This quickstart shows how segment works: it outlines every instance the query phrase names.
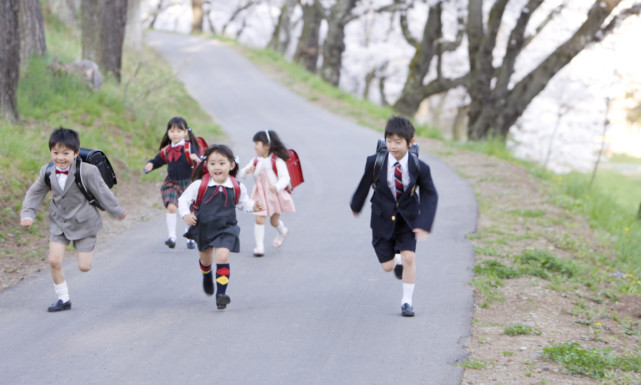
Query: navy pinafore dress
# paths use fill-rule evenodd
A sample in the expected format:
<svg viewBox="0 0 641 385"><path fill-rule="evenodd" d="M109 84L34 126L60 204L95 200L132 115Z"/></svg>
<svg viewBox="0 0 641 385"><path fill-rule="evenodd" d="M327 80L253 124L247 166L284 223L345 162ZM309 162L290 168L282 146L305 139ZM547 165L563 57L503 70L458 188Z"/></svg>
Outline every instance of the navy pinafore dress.
<svg viewBox="0 0 641 385"><path fill-rule="evenodd" d="M221 185L208 186L203 198L199 209L195 214L197 218L197 224L190 227L185 237L193 240L197 243L199 251L203 251L211 247L217 248L222 247L236 253L240 252L240 244L239 240L240 228L237 223L236 214L236 209L234 203L234 189L225 187Z"/></svg>

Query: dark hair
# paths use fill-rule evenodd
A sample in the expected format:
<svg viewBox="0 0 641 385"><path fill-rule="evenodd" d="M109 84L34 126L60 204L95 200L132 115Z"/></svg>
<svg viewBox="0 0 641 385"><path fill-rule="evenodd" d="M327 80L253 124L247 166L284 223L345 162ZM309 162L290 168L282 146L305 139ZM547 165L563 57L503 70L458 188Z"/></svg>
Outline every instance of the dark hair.
<svg viewBox="0 0 641 385"><path fill-rule="evenodd" d="M230 176L236 177L239 167L238 162L236 162L235 157L232 151L228 146L220 144L215 144L206 149L202 161L195 167L193 171L191 180L194 181L202 178L205 173L207 173L207 169L206 164L210 155L214 153L217 153L227 158L229 161L234 163L235 165L230 171Z"/></svg>
<svg viewBox="0 0 641 385"><path fill-rule="evenodd" d="M387 122L385 129L384 137L386 138L392 135L397 135L407 140L408 145L414 137L415 129L411 121L405 118L397 116L392 116Z"/></svg>
<svg viewBox="0 0 641 385"><path fill-rule="evenodd" d="M166 146L170 144L170 140L168 136L168 131L174 126L180 129L188 131L188 137L191 144L191 148L190 152L194 154L200 154L200 150L198 142L191 129L188 125L185 119L181 117L174 117L168 122L166 131L161 141L160 145L159 150Z"/></svg>
<svg viewBox="0 0 641 385"><path fill-rule="evenodd" d="M49 148L50 150L57 145L61 145L74 151L74 153L79 151L80 147L80 142L78 133L72 129L68 129L61 127L55 130L54 130L49 139Z"/></svg>
<svg viewBox="0 0 641 385"><path fill-rule="evenodd" d="M264 130L256 133L253 138L253 142L261 142L265 145L270 145L269 154L275 153L279 157L285 161L287 161L289 157L288 150L275 131L269 130L270 131Z"/></svg>

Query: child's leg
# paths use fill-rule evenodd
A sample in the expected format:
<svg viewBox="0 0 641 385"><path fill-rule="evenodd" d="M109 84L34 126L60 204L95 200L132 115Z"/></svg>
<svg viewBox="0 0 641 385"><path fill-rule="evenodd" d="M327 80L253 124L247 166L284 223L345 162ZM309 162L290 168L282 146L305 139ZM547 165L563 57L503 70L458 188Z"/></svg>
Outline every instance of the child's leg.
<svg viewBox="0 0 641 385"><path fill-rule="evenodd" d="M408 250L401 251L401 256L403 263L403 296L401 301L401 305L405 304L412 305L412 301L413 293L415 285L416 271L415 260L415 252Z"/></svg>
<svg viewBox="0 0 641 385"><path fill-rule="evenodd" d="M93 251L89 252L78 252L78 266L79 270L83 272L87 272L91 270L92 264Z"/></svg>
<svg viewBox="0 0 641 385"><path fill-rule="evenodd" d="M262 257L264 254L264 242L265 226L266 216L256 216L256 222L254 227L254 231L255 239L256 246L254 250L254 256L258 257Z"/></svg>
<svg viewBox="0 0 641 385"><path fill-rule="evenodd" d="M213 281L211 269L211 266L213 262L213 248L209 248L199 253L200 255L199 263L201 271L203 274L203 289L207 295L213 295L214 291Z"/></svg>
<svg viewBox="0 0 641 385"><path fill-rule="evenodd" d="M226 305L230 303L230 299L226 292L227 286L229 281L230 273L229 255L230 251L229 249L220 247L216 249L215 255L216 259L216 303L218 309L225 309Z"/></svg>
<svg viewBox="0 0 641 385"><path fill-rule="evenodd" d="M50 243L49 256L48 256L52 276L54 283L54 289L58 300L48 308L48 311L53 312L70 309L71 306L68 288L65 278L64 272L62 268L62 264L66 247L66 244L52 241Z"/></svg>
<svg viewBox="0 0 641 385"><path fill-rule="evenodd" d="M275 227L278 232L278 234L273 242L273 247L280 247L288 234L288 230L280 219L280 214L275 214L270 218L270 222L273 227Z"/></svg>
<svg viewBox="0 0 641 385"><path fill-rule="evenodd" d="M168 240L164 243L171 248L175 247L176 235L176 231L177 215L176 217L177 210L177 206L170 202L167 206L166 221L168 233Z"/></svg>
<svg viewBox="0 0 641 385"><path fill-rule="evenodd" d="M55 284L62 284L65 280L65 276L64 272L62 268L62 264L64 257L66 246L64 243L54 242L50 242L49 253L48 258L52 277Z"/></svg>

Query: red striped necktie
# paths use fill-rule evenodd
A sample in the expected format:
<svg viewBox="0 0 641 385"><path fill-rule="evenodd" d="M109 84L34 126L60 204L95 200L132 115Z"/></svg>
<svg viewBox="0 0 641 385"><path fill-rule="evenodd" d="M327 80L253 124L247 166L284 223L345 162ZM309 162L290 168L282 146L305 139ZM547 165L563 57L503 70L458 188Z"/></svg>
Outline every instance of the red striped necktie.
<svg viewBox="0 0 641 385"><path fill-rule="evenodd" d="M402 179L402 173L401 166L399 162L394 163L394 178L396 189L396 199L398 200L402 194L404 190Z"/></svg>

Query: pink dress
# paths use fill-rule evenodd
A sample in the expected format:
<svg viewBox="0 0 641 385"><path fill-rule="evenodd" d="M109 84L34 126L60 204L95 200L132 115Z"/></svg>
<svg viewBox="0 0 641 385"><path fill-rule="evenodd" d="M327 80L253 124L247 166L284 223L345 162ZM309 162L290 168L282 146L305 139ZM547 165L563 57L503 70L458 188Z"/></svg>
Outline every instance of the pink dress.
<svg viewBox="0 0 641 385"><path fill-rule="evenodd" d="M255 212L256 215L270 217L274 214L289 213L295 212L295 206L290 194L286 191L282 190L277 193L270 192L270 184L266 167L261 167L257 174L254 175L254 184L251 196L252 200L261 202L265 206L265 210L259 212Z"/></svg>

